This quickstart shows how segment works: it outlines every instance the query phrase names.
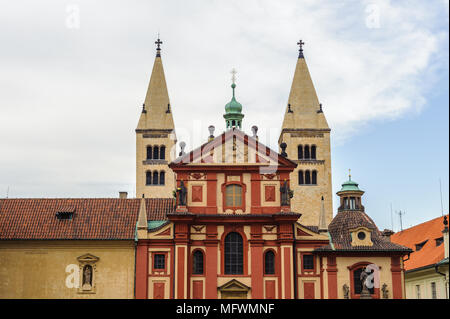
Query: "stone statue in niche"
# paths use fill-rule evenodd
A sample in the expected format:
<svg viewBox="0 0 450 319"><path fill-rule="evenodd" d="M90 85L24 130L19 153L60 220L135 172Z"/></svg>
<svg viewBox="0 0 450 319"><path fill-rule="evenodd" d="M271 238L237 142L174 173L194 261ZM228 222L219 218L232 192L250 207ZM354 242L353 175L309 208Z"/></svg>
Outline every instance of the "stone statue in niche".
<svg viewBox="0 0 450 319"><path fill-rule="evenodd" d="M185 206L186 205L187 189L184 184L183 180L181 180L180 185L178 189L179 193L179 203L177 203L181 206Z"/></svg>
<svg viewBox="0 0 450 319"><path fill-rule="evenodd" d="M85 265L83 268L83 277L82 284L83 290L90 290L92 287L92 273L93 273L91 265Z"/></svg>
<svg viewBox="0 0 450 319"><path fill-rule="evenodd" d="M366 268L361 272L360 279L362 287L362 290L360 295L360 299L372 299L372 297L370 293L368 285L367 280L370 274L370 270Z"/></svg>
<svg viewBox="0 0 450 319"><path fill-rule="evenodd" d="M349 286L346 284L344 284L343 287L344 295L344 299L349 299Z"/></svg>
<svg viewBox="0 0 450 319"><path fill-rule="evenodd" d="M283 184L280 189L281 195L281 205L283 206L287 206L289 205L290 197L290 190L286 180L283 183Z"/></svg>
<svg viewBox="0 0 450 319"><path fill-rule="evenodd" d="M389 297L389 290L387 289L387 285L385 282L382 286L381 290L382 292L382 298L384 299L388 299Z"/></svg>

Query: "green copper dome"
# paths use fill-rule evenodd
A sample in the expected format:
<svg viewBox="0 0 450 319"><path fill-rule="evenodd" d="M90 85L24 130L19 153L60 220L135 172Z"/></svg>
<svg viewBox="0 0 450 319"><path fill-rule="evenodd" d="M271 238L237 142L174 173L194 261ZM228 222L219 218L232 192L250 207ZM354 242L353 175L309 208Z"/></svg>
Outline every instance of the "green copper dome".
<svg viewBox="0 0 450 319"><path fill-rule="evenodd" d="M231 86L233 90L233 94L232 99L229 103L226 104L225 109L226 113L241 113L242 109L242 105L238 102L237 102L235 98L235 94L234 90L236 86L236 84L232 84Z"/></svg>
<svg viewBox="0 0 450 319"><path fill-rule="evenodd" d="M358 188L358 183L352 180L351 181L351 176L349 176L349 180L343 183L342 186L341 190L338 192L353 191L364 192Z"/></svg>
<svg viewBox="0 0 450 319"><path fill-rule="evenodd" d="M241 113L242 111L242 105L238 102L236 101L235 96L235 89L236 85L234 82L231 86L233 91L233 95L232 98L230 102L226 104L225 109L225 114L223 115L226 121L226 126L227 128L236 127L241 128L242 126L242 119L245 115Z"/></svg>

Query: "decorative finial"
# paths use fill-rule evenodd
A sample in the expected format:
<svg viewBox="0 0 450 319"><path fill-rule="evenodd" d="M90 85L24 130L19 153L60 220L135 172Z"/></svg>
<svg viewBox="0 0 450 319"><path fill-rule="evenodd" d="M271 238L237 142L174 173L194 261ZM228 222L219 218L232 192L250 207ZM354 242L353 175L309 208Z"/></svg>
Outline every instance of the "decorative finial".
<svg viewBox="0 0 450 319"><path fill-rule="evenodd" d="M163 42L161 41L159 37L159 33L158 32L158 37L157 41L155 41L156 46L157 44L157 48L156 51L157 49L156 57L160 57L161 56L160 53L161 49L160 46Z"/></svg>
<svg viewBox="0 0 450 319"><path fill-rule="evenodd" d="M280 144L281 150L282 148L281 156L286 157L288 156L286 152L287 144L284 142Z"/></svg>
<svg viewBox="0 0 450 319"><path fill-rule="evenodd" d="M142 113L147 113L146 109L145 108L145 103L143 103L142 108Z"/></svg>
<svg viewBox="0 0 450 319"><path fill-rule="evenodd" d="M305 43L306 42L304 42L301 40L296 44L299 45L299 58L304 58L303 53L303 48L302 48Z"/></svg>
<svg viewBox="0 0 450 319"><path fill-rule="evenodd" d="M322 106L321 102L319 105L319 111L318 109L317 113L323 113Z"/></svg>
<svg viewBox="0 0 450 319"><path fill-rule="evenodd" d="M232 79L231 77L232 82L232 86L235 85L236 77L237 70L236 72L235 68L233 68L230 73L232 74Z"/></svg>
<svg viewBox="0 0 450 319"><path fill-rule="evenodd" d="M293 113L292 109L291 111L291 106L292 105L288 104L288 111L286 112L291 113Z"/></svg>
<svg viewBox="0 0 450 319"><path fill-rule="evenodd" d="M181 149L179 153L179 156L184 156L186 153L184 151L186 144L183 140L181 143L180 141L180 145L179 143Z"/></svg>
<svg viewBox="0 0 450 319"><path fill-rule="evenodd" d="M256 138L257 138L258 127L255 125L253 127L252 125L251 131L252 129L253 137Z"/></svg>
<svg viewBox="0 0 450 319"><path fill-rule="evenodd" d="M351 179L351 169L349 169L349 182Z"/></svg>

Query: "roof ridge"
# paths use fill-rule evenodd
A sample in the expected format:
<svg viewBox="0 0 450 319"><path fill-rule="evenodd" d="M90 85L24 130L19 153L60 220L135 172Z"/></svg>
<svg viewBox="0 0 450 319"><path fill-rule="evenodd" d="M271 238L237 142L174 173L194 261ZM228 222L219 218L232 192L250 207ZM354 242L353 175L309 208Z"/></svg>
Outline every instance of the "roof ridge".
<svg viewBox="0 0 450 319"><path fill-rule="evenodd" d="M403 231L409 230L413 228L417 227L423 224L429 223L436 220L436 219L443 218L445 216L449 216L449 214L448 214L441 216L431 219L427 221L423 222L420 223L410 227L397 232L394 234L405 232Z"/></svg>

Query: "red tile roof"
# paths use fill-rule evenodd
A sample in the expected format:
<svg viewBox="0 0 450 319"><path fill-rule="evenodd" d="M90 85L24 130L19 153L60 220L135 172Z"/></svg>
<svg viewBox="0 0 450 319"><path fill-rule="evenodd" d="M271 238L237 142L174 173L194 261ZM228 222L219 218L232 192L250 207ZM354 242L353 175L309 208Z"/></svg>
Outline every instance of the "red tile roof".
<svg viewBox="0 0 450 319"><path fill-rule="evenodd" d="M94 240L131 240L135 238L135 230L141 199L96 199L0 199L0 240L16 240L21 239L34 240L72 240L79 239ZM174 209L174 199L146 199L146 204L148 220L167 220L166 214ZM73 219L60 220L56 217L57 212L73 212Z"/></svg>
<svg viewBox="0 0 450 319"><path fill-rule="evenodd" d="M411 248L414 252L410 254L410 259L405 262L405 268L407 271L435 264L444 258L444 242L440 246L436 246L436 239L442 237L443 237L442 231L444 227L443 223L444 217L439 217L396 233L391 236L391 241ZM422 243L427 240L428 240L422 248L418 251L416 251L416 244Z"/></svg>

